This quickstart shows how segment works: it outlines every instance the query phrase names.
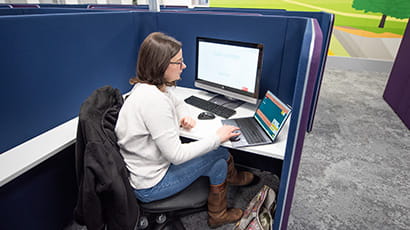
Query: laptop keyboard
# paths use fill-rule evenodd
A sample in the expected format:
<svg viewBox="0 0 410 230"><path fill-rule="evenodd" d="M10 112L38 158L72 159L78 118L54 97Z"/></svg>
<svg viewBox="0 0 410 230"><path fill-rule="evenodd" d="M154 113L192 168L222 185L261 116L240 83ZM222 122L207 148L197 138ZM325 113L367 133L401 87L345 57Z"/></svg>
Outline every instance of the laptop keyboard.
<svg viewBox="0 0 410 230"><path fill-rule="evenodd" d="M259 132L257 130L257 125L255 120L247 118L243 118L245 119L237 119L235 120L239 127L241 128L240 131L245 138L246 138L247 142L251 144L256 143L260 143L264 141L265 141L265 139L263 135Z"/></svg>

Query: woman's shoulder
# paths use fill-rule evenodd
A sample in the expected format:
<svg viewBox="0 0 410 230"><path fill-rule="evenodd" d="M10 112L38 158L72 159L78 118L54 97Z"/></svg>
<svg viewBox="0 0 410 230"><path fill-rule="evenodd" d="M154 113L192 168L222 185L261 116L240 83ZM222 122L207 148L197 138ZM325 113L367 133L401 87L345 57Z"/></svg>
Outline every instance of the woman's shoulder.
<svg viewBox="0 0 410 230"><path fill-rule="evenodd" d="M138 83L133 87L132 91L132 94L135 95L141 95L139 96L148 95L160 95L160 92L156 86L147 84L145 83Z"/></svg>
<svg viewBox="0 0 410 230"><path fill-rule="evenodd" d="M143 83L137 83L132 90L130 97L133 100L137 100L141 102L145 102L152 103L152 102L159 103L163 101L165 96L156 86Z"/></svg>

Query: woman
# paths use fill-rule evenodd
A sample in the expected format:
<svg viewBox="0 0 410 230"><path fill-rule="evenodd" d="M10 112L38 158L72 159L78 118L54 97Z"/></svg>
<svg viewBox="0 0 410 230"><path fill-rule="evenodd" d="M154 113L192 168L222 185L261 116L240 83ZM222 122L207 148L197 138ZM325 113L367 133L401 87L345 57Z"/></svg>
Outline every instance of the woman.
<svg viewBox="0 0 410 230"><path fill-rule="evenodd" d="M241 209L226 209L226 189L227 183L235 185L246 185L252 182L253 174L246 172L236 172L232 158L226 149L218 148L221 143L238 134L233 132L239 128L231 126L222 126L213 134L198 141L187 143L181 143L179 136L179 128L191 129L195 126L196 120L189 116L187 105L173 94L172 88L186 66L183 60L181 43L173 38L159 32L155 32L146 37L140 48L137 65L137 76L129 80L134 86L131 93L125 101L120 111L115 131L118 138L118 143L130 174L130 181L136 196L141 202L149 202L162 199L177 193L185 188L201 176L208 176L210 180L210 190L208 200L208 223L212 228L239 220L243 213Z"/></svg>

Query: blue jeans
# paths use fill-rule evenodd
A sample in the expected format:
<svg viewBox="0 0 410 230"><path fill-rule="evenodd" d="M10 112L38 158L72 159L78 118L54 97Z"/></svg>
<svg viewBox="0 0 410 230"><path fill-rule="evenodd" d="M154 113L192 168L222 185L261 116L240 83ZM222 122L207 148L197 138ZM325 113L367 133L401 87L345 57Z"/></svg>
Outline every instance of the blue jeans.
<svg viewBox="0 0 410 230"><path fill-rule="evenodd" d="M149 202L166 198L175 194L181 191L187 187L198 178L201 176L208 176L210 180L210 184L215 185L221 184L225 181L227 173L227 160L229 156L227 149L221 147L206 154L179 165L171 164L167 172L162 180L152 188L144 189L134 190L136 197L143 202Z"/></svg>

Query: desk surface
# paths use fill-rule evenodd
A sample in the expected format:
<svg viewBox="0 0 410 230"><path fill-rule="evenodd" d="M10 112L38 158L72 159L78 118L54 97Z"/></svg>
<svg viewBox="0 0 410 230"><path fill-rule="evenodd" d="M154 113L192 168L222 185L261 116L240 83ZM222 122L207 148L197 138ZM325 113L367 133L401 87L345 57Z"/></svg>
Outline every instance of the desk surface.
<svg viewBox="0 0 410 230"><path fill-rule="evenodd" d="M1 154L0 155L0 187L54 155L75 142L76 133L78 118L74 118L32 139ZM238 148L240 150L273 158L283 160L286 147L287 133L288 135L289 118L285 125L273 144L257 146ZM196 127L189 131L181 129L181 136L192 139L199 139L211 132L215 132L217 128L221 126L221 116L211 120L198 120ZM203 91L189 88L177 87L175 90L176 95L184 99L193 95L206 99L210 99L214 95ZM257 106L246 103L236 109L237 113L231 118L252 116ZM192 116L195 117L203 110L190 106ZM232 148L230 141L221 144L225 147Z"/></svg>
<svg viewBox="0 0 410 230"><path fill-rule="evenodd" d="M66 148L75 142L78 118L76 117L54 128L31 139L1 154L0 155L0 187L17 177Z"/></svg>
<svg viewBox="0 0 410 230"><path fill-rule="evenodd" d="M284 157L286 146L289 123L290 119L287 119L285 126L284 126L274 142L274 143L266 145L255 146L236 148L237 149L248 152L265 156L282 160L284 159ZM225 118L223 118L218 116L214 119L210 120L197 120L197 124L196 127L188 131L181 128L181 136L192 139L200 139L206 136L211 132L215 132L218 127L222 126L221 120ZM201 90L187 88L181 87L176 87L175 92L178 97L184 99L192 95L205 99L209 99L215 95ZM248 103L245 103L239 107L235 109L237 113L230 118L248 117L253 116L256 106ZM204 111L193 106L189 106L191 111L191 115L196 118L200 112ZM223 142L222 146L232 148L231 142L228 141L224 143Z"/></svg>

